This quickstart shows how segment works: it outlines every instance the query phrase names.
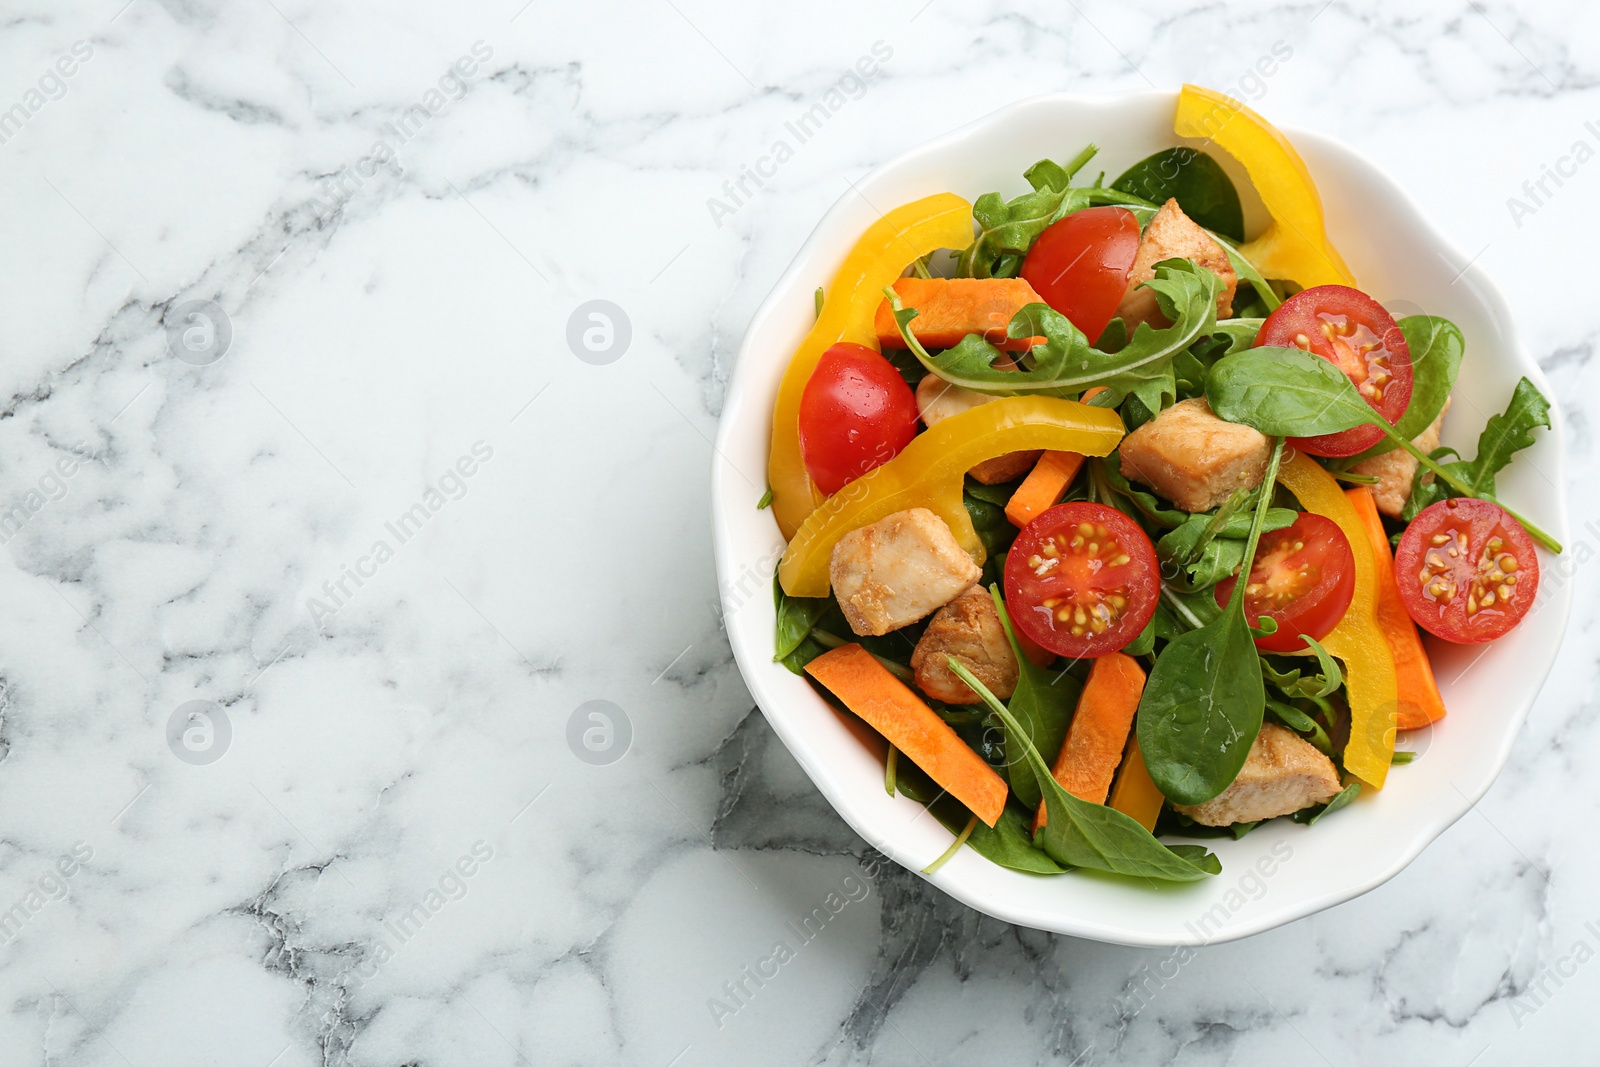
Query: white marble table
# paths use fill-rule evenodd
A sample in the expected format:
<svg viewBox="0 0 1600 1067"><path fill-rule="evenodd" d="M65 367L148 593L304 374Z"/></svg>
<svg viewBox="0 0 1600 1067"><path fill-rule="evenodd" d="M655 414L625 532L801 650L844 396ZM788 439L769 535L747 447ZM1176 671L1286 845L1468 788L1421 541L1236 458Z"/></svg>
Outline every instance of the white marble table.
<svg viewBox="0 0 1600 1067"><path fill-rule="evenodd" d="M1035 91L1125 91L1195 80L1253 98L1270 117L1339 135L1387 166L1504 285L1567 413L1576 482L1595 478L1593 214L1600 164L1561 157L1600 146L1600 29L1593 5L1322 2L1267 7L965 4L944 0L772 7L701 1L312 4L303 0L12 0L0 32L0 510L0 881L0 1060L8 1065L629 1064L857 1063L1510 1064L1588 1060L1599 965L1594 628L1600 500L1578 490L1577 614L1562 657L1497 787L1405 873L1371 895L1285 929L1181 958L1042 935L981 917L871 855L817 794L753 708L718 628L707 512L708 450L732 353L753 308L848 179L903 148ZM571 347L569 323L593 299L620 307L632 334ZM834 892L843 906L809 941L788 927ZM761 985L748 978L782 938L794 951ZM839 104L802 141L792 127L820 101ZM1276 45L1292 53L1265 80L1246 75Z"/></svg>

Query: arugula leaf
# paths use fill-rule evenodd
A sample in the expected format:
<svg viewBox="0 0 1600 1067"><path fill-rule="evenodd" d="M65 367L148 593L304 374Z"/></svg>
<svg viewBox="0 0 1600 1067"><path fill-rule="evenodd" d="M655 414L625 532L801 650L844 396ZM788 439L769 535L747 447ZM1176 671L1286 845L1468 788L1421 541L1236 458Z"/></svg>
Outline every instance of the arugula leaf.
<svg viewBox="0 0 1600 1067"><path fill-rule="evenodd" d="M757 510L764 510L769 507L774 497L774 492L769 486L757 504Z"/></svg>
<svg viewBox="0 0 1600 1067"><path fill-rule="evenodd" d="M1404 750L1395 750L1391 756L1391 765L1407 765L1413 762L1418 754L1414 751Z"/></svg>
<svg viewBox="0 0 1600 1067"><path fill-rule="evenodd" d="M1424 487L1422 497L1426 501L1416 508L1418 512L1428 504L1452 495L1469 495L1495 499L1496 475L1507 466L1516 452L1534 444L1532 432L1537 427L1550 428L1550 405L1534 385L1525 377L1520 379L1504 413L1492 415L1480 435L1476 457L1471 461L1459 460L1444 465L1443 469L1460 480L1469 492L1450 492L1438 480Z"/></svg>
<svg viewBox="0 0 1600 1067"><path fill-rule="evenodd" d="M1067 187L1072 172L1046 160L1032 166L1026 175L1035 190L1006 201L996 192L986 193L973 202L973 216L980 229L972 245L958 254L956 275L978 278L1015 276L1023 257L1041 233L1053 223L1077 211L1100 205L1148 206L1148 201L1104 187Z"/></svg>
<svg viewBox="0 0 1600 1067"><path fill-rule="evenodd" d="M1025 740L1024 755L1042 785L1048 821L1038 838L1046 854L1060 865L1095 869L1117 874L1170 881L1197 881L1220 873L1221 863L1214 855L1195 846L1166 847L1137 821L1113 808L1085 801L1066 791L1056 782L1034 744ZM1023 736L1022 726L996 697L954 657L947 657L948 668L977 693L1013 734ZM1007 621L1002 605L1002 621Z"/></svg>
<svg viewBox="0 0 1600 1067"><path fill-rule="evenodd" d="M1136 195L1156 204L1175 198L1185 214L1201 226L1239 241L1244 239L1243 215L1238 192L1224 170L1211 156L1188 147L1175 147L1152 155L1133 165L1111 184L1111 188Z"/></svg>
<svg viewBox="0 0 1600 1067"><path fill-rule="evenodd" d="M1155 412L1176 393L1170 361L1196 341L1215 332L1215 300L1220 281L1209 271L1186 260L1167 260L1155 266L1155 277L1146 283L1172 325L1161 330L1141 322L1127 343L1114 353L1096 349L1070 320L1044 303L1027 304L1014 315L1006 331L1011 338L1045 337L1045 342L1030 349L1020 370L994 366L1003 353L978 334L970 334L955 346L937 355L929 354L908 328L917 310L905 309L890 286L885 289L905 344L929 370L952 384L990 394L1009 395L1033 393L1074 398L1091 386L1100 385L1112 392L1106 405L1118 405L1127 394L1135 393Z"/></svg>
<svg viewBox="0 0 1600 1067"><path fill-rule="evenodd" d="M1332 756L1333 752L1331 741L1323 727L1311 716L1290 704L1268 698L1265 706L1283 725L1299 734L1310 734L1309 741L1326 755Z"/></svg>
<svg viewBox="0 0 1600 1067"><path fill-rule="evenodd" d="M1253 345L1265 320L1261 318L1233 318L1218 321L1211 337L1215 340L1219 340L1224 343L1220 350L1209 353L1211 363L1217 358L1248 349Z"/></svg>
<svg viewBox="0 0 1600 1067"><path fill-rule="evenodd" d="M1118 505L1108 499L1102 501L1136 517L1141 515L1154 525L1170 529L1181 525L1189 518L1189 514L1170 506L1150 492L1132 485L1120 472L1120 453L1114 450L1109 456L1090 459L1091 475L1094 480L1102 483L1114 494L1126 500L1133 510Z"/></svg>
<svg viewBox="0 0 1600 1067"><path fill-rule="evenodd" d="M1004 730L1006 764L1013 792L1021 803L1030 808L1036 807L1041 800L1041 785L1025 756L1026 747L1036 746L1053 753L1059 751L1081 694L1081 683L1065 671L1052 672L1034 665L1024 654L1012 626L999 585L992 585L989 590L1018 667L1019 676L1009 704L1011 713L1027 733L1019 736L1008 723Z"/></svg>
<svg viewBox="0 0 1600 1067"><path fill-rule="evenodd" d="M1314 698L1324 698L1330 696L1344 684L1342 670L1337 662L1318 641L1303 633L1302 639L1317 657L1321 675L1324 680L1320 689L1310 695Z"/></svg>
<svg viewBox="0 0 1600 1067"><path fill-rule="evenodd" d="M1462 460L1442 467L1368 405L1348 378L1330 362L1300 349L1267 346L1230 355L1215 363L1208 378L1207 397L1215 414L1226 420L1252 426L1269 436L1312 437L1366 425L1377 426L1393 441L1413 455L1444 486L1412 497L1417 511L1409 510L1402 516L1408 520L1434 500L1451 495L1494 499L1494 477L1517 451L1533 444L1532 431L1536 426L1549 426L1549 404L1528 379L1520 379L1505 414L1492 416L1479 439L1479 457L1470 463ZM1514 510L1501 504L1539 543L1559 554L1562 545Z"/></svg>
<svg viewBox="0 0 1600 1067"><path fill-rule="evenodd" d="M1163 563L1162 576L1166 583L1181 592L1191 593L1210 588L1237 572L1243 561L1244 543L1251 526L1251 514L1240 512L1253 494L1241 488L1214 512L1192 514L1184 523L1162 537L1157 544L1158 556ZM1290 509L1269 508L1262 532L1268 532L1292 526L1298 513Z"/></svg>
<svg viewBox="0 0 1600 1067"><path fill-rule="evenodd" d="M1258 654L1244 612L1244 582L1238 582L1220 616L1200 628L1173 638L1158 656L1149 675L1137 714L1138 741L1152 779L1166 797L1185 806L1201 803L1221 793L1238 774L1260 729L1265 706L1265 694ZM1265 491L1259 496L1240 568L1247 573L1255 554L1272 495ZM1281 437L1276 440L1262 485L1274 485L1285 445Z"/></svg>

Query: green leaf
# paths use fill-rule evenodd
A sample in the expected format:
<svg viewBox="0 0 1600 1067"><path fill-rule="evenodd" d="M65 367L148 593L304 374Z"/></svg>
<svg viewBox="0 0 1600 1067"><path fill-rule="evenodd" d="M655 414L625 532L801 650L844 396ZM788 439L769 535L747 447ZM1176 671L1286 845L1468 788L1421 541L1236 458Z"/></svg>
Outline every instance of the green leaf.
<svg viewBox="0 0 1600 1067"><path fill-rule="evenodd" d="M1271 713L1286 727L1300 734L1311 735L1306 739L1326 755L1332 756L1332 745L1327 733L1317 721L1304 711L1289 704L1268 698L1266 702L1266 710Z"/></svg>
<svg viewBox="0 0 1600 1067"><path fill-rule="evenodd" d="M1231 266L1240 282L1248 282L1268 313L1276 309L1283 302L1255 266L1242 256L1233 243L1223 237L1213 234L1227 255ZM1239 309L1240 305L1235 303L1235 310Z"/></svg>
<svg viewBox="0 0 1600 1067"><path fill-rule="evenodd" d="M1371 422L1377 415L1333 362L1297 348L1265 346L1234 353L1214 363L1208 379L1207 397L1213 411L1219 418L1253 427L1270 436L1309 437L1338 432Z"/></svg>
<svg viewBox="0 0 1600 1067"><path fill-rule="evenodd" d="M1338 663L1317 640L1303 633L1302 639L1317 657L1323 682L1320 688L1309 696L1320 698L1329 696L1339 689L1344 683L1342 672Z"/></svg>
<svg viewBox="0 0 1600 1067"><path fill-rule="evenodd" d="M1223 419L1251 426L1270 436L1310 437L1337 432L1359 425L1377 425L1391 440L1412 454L1426 471L1445 484L1414 495L1402 517L1409 521L1424 506L1447 495L1468 496L1494 500L1494 478L1517 451L1533 444L1532 429L1549 425L1549 404L1527 378L1520 380L1505 414L1492 416L1479 439L1479 456L1471 462L1460 461L1441 467L1369 406L1346 376L1329 361L1296 348L1260 347L1223 358L1212 367L1206 392L1214 412ZM1539 544L1560 553L1560 543L1514 510L1501 504Z"/></svg>
<svg viewBox="0 0 1600 1067"><path fill-rule="evenodd" d="M833 604L832 598L803 598L791 597L784 593L775 574L773 585L777 619L774 661L782 661L796 651L811 632L817 621Z"/></svg>
<svg viewBox="0 0 1600 1067"><path fill-rule="evenodd" d="M1136 657L1149 655L1153 652L1158 627L1154 614L1150 621L1136 638L1121 650L1126 655Z"/></svg>
<svg viewBox="0 0 1600 1067"><path fill-rule="evenodd" d="M1096 869L1123 875L1180 882L1197 881L1221 873L1220 860L1194 846L1171 848L1161 843L1136 820L1107 806L1087 802L1066 791L1056 782L1036 747L1026 742L1023 753L1043 786L1047 822L1038 838L1048 856L1062 866ZM954 657L948 657L948 667L981 697L1009 730L1022 737L1022 727L1008 709ZM1008 622L1001 605L1002 620Z"/></svg>
<svg viewBox="0 0 1600 1067"><path fill-rule="evenodd" d="M1120 452L1115 451L1102 459L1090 459L1091 468L1096 479L1104 482L1113 493L1125 500L1132 509L1122 508L1125 512L1142 516L1154 525L1170 529L1181 525L1188 520L1190 514L1174 508L1152 493L1131 484L1120 472ZM1105 501L1113 506L1119 506L1109 501Z"/></svg>
<svg viewBox="0 0 1600 1067"><path fill-rule="evenodd" d="M1398 324L1406 340L1412 361L1413 377L1412 396L1406 411L1395 426L1404 437L1415 438L1428 428L1443 409L1454 387L1464 354L1465 341L1461 330L1450 320L1437 316L1415 315L1400 319Z"/></svg>
<svg viewBox="0 0 1600 1067"><path fill-rule="evenodd" d="M769 486L758 502L757 507L758 510L764 510L769 507L774 497L774 492Z"/></svg>
<svg viewBox="0 0 1600 1067"><path fill-rule="evenodd" d="M905 309L891 287L885 290L906 345L929 371L958 386L996 395L1037 394L1073 398L1097 384L1113 392L1106 404L1115 406L1128 394L1135 393L1156 411L1174 392L1170 361L1196 341L1215 332L1215 301L1220 282L1211 272L1186 260L1167 260L1155 266L1155 276L1147 283L1172 326L1160 329L1141 322L1127 343L1114 353L1096 349L1071 321L1044 303L1030 303L1018 311L1007 328L1011 338L1045 337L1045 342L1030 349L1020 370L996 367L1003 353L978 334L970 334L955 346L936 355L929 354L908 328L916 309Z"/></svg>
<svg viewBox="0 0 1600 1067"><path fill-rule="evenodd" d="M1531 431L1538 427L1550 428L1550 404L1529 379L1523 377L1519 381L1504 413L1491 416L1479 437L1476 457L1472 462L1458 461L1446 465L1445 469L1460 478L1471 489L1471 495L1494 498L1496 475L1507 466L1516 452L1529 447L1535 442Z"/></svg>
<svg viewBox="0 0 1600 1067"><path fill-rule="evenodd" d="M1031 816L1025 815L1016 806L1008 804L993 829L979 821L968 838L967 845L982 856L1003 867L1028 873L1047 875L1064 873L1066 868L1055 862L1041 849L1035 845L1029 827Z"/></svg>
<svg viewBox="0 0 1600 1067"><path fill-rule="evenodd" d="M1243 561L1244 543L1250 531L1252 515L1241 511L1253 494L1241 488L1221 506L1213 511L1193 514L1182 524L1162 537L1156 547L1161 562L1163 581L1186 594L1208 589L1236 573ZM1286 528L1296 520L1297 513L1291 509L1269 508L1263 527L1263 532Z"/></svg>
<svg viewBox="0 0 1600 1067"><path fill-rule="evenodd" d="M997 504L972 491L963 493L963 504L988 555L992 557L1006 551L1019 531L1005 516L1003 503Z"/></svg>
<svg viewBox="0 0 1600 1067"><path fill-rule="evenodd" d="M1395 750L1391 756L1391 765L1407 765L1412 763L1418 754L1414 751L1402 750Z"/></svg>
<svg viewBox="0 0 1600 1067"><path fill-rule="evenodd" d="M1213 798L1224 790L1238 774L1260 729L1265 706L1265 693L1258 655L1243 609L1245 583L1237 583L1228 604L1214 621L1173 638L1159 655L1151 671L1139 707L1137 719L1138 741L1152 779L1163 794L1177 804L1194 805ZM1272 494L1260 493L1240 566L1245 572L1251 566ZM1282 456L1283 440L1277 440L1262 484L1273 485Z"/></svg>
<svg viewBox="0 0 1600 1067"><path fill-rule="evenodd" d="M1223 347L1218 351L1211 353L1213 359L1249 349L1254 343L1265 320L1258 318L1235 318L1218 321L1211 337L1223 341Z"/></svg>
<svg viewBox="0 0 1600 1067"><path fill-rule="evenodd" d="M1360 794L1362 785L1358 782L1353 782L1342 790L1324 805L1317 808L1309 808L1293 814L1294 821L1312 827L1322 818L1347 805Z"/></svg>
<svg viewBox="0 0 1600 1067"><path fill-rule="evenodd" d="M1004 730L1006 763L1013 792L1021 803L1030 808L1036 807L1041 799L1041 784L1024 754L1027 747L1037 747L1054 755L1060 750L1081 694L1081 683L1065 671L1053 672L1034 665L1024 654L1012 626L999 586L989 588L1003 628L1018 666L1019 676L1009 704L1012 715L1026 733L1017 735L1008 723Z"/></svg>
<svg viewBox="0 0 1600 1067"><path fill-rule="evenodd" d="M1158 205L1170 198L1176 198L1184 213L1201 226L1239 241L1244 239L1242 208L1236 188L1220 165L1207 154L1188 147L1176 147L1152 155L1133 165L1112 183L1112 189L1134 194Z"/></svg>
<svg viewBox="0 0 1600 1067"><path fill-rule="evenodd" d="M986 193L973 203L973 217L980 229L972 245L960 253L957 260L957 276L982 278L1014 276L1022 258L1045 229L1065 216L1092 206L1115 204L1130 206L1149 206L1147 201L1112 189L1092 187L1069 188L1062 177L1070 178L1072 172L1046 160L1029 169L1027 176L1035 190L1006 201L997 193Z"/></svg>

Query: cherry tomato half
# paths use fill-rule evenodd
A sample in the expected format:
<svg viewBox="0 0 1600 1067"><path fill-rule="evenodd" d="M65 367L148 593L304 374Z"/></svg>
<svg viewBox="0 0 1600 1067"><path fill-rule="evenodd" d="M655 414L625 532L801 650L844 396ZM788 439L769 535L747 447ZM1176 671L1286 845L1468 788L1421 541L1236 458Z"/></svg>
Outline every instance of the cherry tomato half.
<svg viewBox="0 0 1600 1067"><path fill-rule="evenodd" d="M1335 522L1318 514L1302 513L1291 526L1262 535L1245 590L1245 618L1255 627L1263 615L1277 622L1277 632L1254 640L1261 651L1284 653L1308 651L1302 634L1320 640L1333 630L1347 610L1353 597L1355 579L1353 554L1346 536ZM1236 576L1216 585L1215 594L1218 606L1226 606L1237 582Z"/></svg>
<svg viewBox="0 0 1600 1067"><path fill-rule="evenodd" d="M1254 346L1299 347L1334 363L1353 382L1367 403L1390 423L1398 422L1409 404L1413 389L1413 370L1408 345L1394 319L1377 301L1356 289L1337 285L1326 285L1309 288L1287 299L1265 320ZM1332 457L1354 456L1382 440L1383 432L1375 426L1360 426L1337 433L1291 440L1291 444L1312 455Z"/></svg>
<svg viewBox="0 0 1600 1067"><path fill-rule="evenodd" d="M1403 604L1419 626L1442 639L1461 644L1483 643L1505 634L1523 618L1535 600L1539 581L1539 566L1533 542L1519 522L1494 503L1482 499L1460 498L1443 500L1424 509L1406 529L1396 550L1395 569Z"/></svg>
<svg viewBox="0 0 1600 1067"><path fill-rule="evenodd" d="M1127 515L1104 505L1079 501L1059 505L1040 514L1019 532L1006 558L1004 584L1008 609L1018 629L1046 650L1072 658L1095 657L1120 649L1138 637L1153 616L1159 595L1158 565L1154 547L1146 534Z"/></svg>
<svg viewBox="0 0 1600 1067"><path fill-rule="evenodd" d="M1069 319L1093 344L1104 330L1125 293L1140 239L1140 228L1136 217L1124 207L1104 206L1080 210L1052 224L1037 239L1028 253L1020 273L1049 306Z"/></svg>
<svg viewBox="0 0 1600 1067"><path fill-rule="evenodd" d="M822 492L829 495L898 454L915 436L919 412L913 393L896 368L879 353L856 343L843 342L827 348L803 391L798 411L798 427L802 456L810 476Z"/></svg>

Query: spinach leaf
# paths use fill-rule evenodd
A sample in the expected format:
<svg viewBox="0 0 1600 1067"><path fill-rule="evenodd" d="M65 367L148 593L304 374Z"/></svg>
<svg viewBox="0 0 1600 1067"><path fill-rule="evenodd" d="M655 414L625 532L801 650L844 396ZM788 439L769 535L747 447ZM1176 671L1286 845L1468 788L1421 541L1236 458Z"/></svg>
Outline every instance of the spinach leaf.
<svg viewBox="0 0 1600 1067"><path fill-rule="evenodd" d="M1090 868L1124 875L1171 881L1196 881L1221 873L1220 861L1212 854L1193 846L1168 847L1160 842L1137 821L1111 807L1087 802L1066 791L1052 776L1037 748L1025 740L1024 755L1042 786L1048 821L1038 838L1048 856L1062 866ZM998 699L954 657L947 658L949 669L976 692L1014 735L1025 736L1021 725ZM1002 620L1008 621L1001 606Z"/></svg>
<svg viewBox="0 0 1600 1067"><path fill-rule="evenodd" d="M1389 439L1408 451L1444 485L1414 496L1403 517L1409 521L1423 506L1449 495L1494 499L1494 475L1508 463L1515 452L1532 444L1532 429L1549 425L1549 404L1527 378L1520 380L1505 414L1492 416L1479 439L1479 456L1472 462L1458 461L1442 467L1367 405L1348 378L1333 363L1296 348L1260 347L1228 356L1215 363L1208 378L1207 395L1214 412L1223 419L1251 426L1270 436L1312 437L1364 425L1378 426ZM1560 543L1513 509L1501 504L1540 544L1559 554Z"/></svg>
<svg viewBox="0 0 1600 1067"><path fill-rule="evenodd" d="M817 621L834 603L831 598L803 598L791 597L784 593L775 574L773 586L777 617L774 661L783 661L798 649L810 634Z"/></svg>
<svg viewBox="0 0 1600 1067"><path fill-rule="evenodd" d="M1464 338L1459 328L1449 320L1437 316L1415 315L1400 319L1397 323L1405 338L1412 359L1413 387L1411 401L1395 427L1402 436L1413 440L1427 429L1442 410L1454 386L1464 352ZM1350 466L1365 459L1391 451L1398 446L1386 439L1347 462Z"/></svg>
<svg viewBox="0 0 1600 1067"><path fill-rule="evenodd" d="M904 308L891 287L885 289L905 344L929 370L955 385L991 394L1010 395L1033 393L1074 398L1090 386L1101 385L1111 392L1107 405L1119 404L1125 395L1137 394L1152 411L1158 411L1176 392L1170 365L1173 358L1196 341L1215 332L1215 301L1220 282L1211 272L1186 260L1167 260L1155 266L1155 277L1146 283L1172 325L1161 330L1142 322L1125 345L1113 354L1095 348L1070 320L1044 303L1027 304L1014 315L1006 331L1011 338L1045 337L1045 342L1029 350L1021 369L1002 369L1011 363L1010 355L997 367L1003 353L978 334L970 334L955 346L936 355L929 354L908 328L917 310Z"/></svg>
<svg viewBox="0 0 1600 1067"><path fill-rule="evenodd" d="M963 504L984 547L988 556L992 557L1007 550L1019 531L1005 516L1003 504L997 505L970 491L963 494Z"/></svg>
<svg viewBox="0 0 1600 1067"><path fill-rule="evenodd" d="M1292 819L1307 826L1312 826L1323 817L1345 806L1357 797L1361 791L1360 782L1353 782L1342 790L1324 805L1314 808L1307 808L1293 814Z"/></svg>
<svg viewBox="0 0 1600 1067"><path fill-rule="evenodd" d="M1152 779L1167 798L1184 805L1199 804L1220 794L1238 774L1260 729L1265 705L1265 695L1258 655L1244 611L1244 582L1238 582L1223 612L1214 621L1171 640L1155 661L1140 702L1137 719L1139 745ZM1260 493L1240 566L1247 572L1252 563L1271 499L1271 492ZM1274 486L1284 447L1282 438L1276 440L1262 485Z"/></svg>
<svg viewBox="0 0 1600 1067"><path fill-rule="evenodd" d="M1149 655L1154 651L1154 645L1158 630L1156 618L1154 614L1150 621L1136 638L1121 650L1125 654L1132 657L1139 657Z"/></svg>
<svg viewBox="0 0 1600 1067"><path fill-rule="evenodd" d="M1158 205L1170 198L1176 198L1184 213L1201 226L1239 241L1244 239L1242 208L1236 188L1221 166L1207 154L1188 147L1176 147L1152 155L1133 165L1112 183L1112 189L1134 194Z"/></svg>
<svg viewBox="0 0 1600 1067"><path fill-rule="evenodd" d="M1065 671L1054 672L1035 666L1024 654L1014 632L999 585L989 587L1003 628L1018 666L1019 677L1009 703L1011 714L1025 732L1020 736L1008 720L1004 726L1005 760L1013 793L1028 808L1035 808L1041 800L1041 785L1025 756L1027 748L1036 747L1053 754L1059 751L1081 694L1081 683Z"/></svg>
<svg viewBox="0 0 1600 1067"><path fill-rule="evenodd" d="M984 857L1003 867L1028 873L1049 875L1063 873L1065 869L1034 844L1029 827L1032 818L1014 805L1008 804L993 829L979 821L968 838L967 845Z"/></svg>

